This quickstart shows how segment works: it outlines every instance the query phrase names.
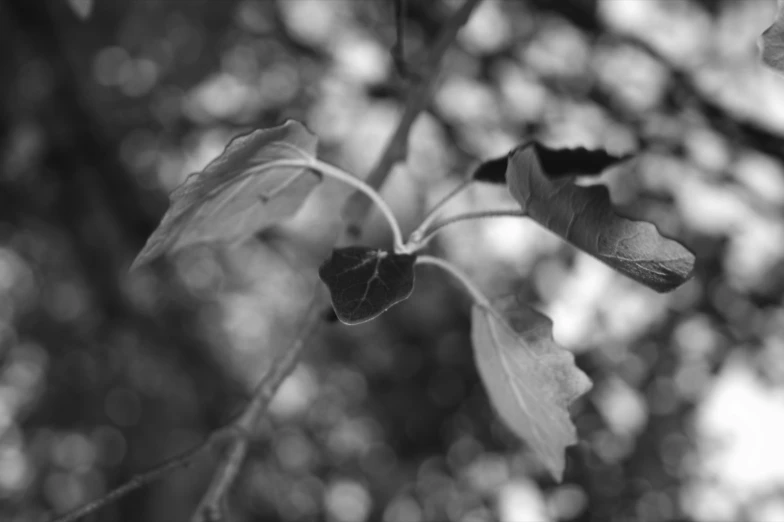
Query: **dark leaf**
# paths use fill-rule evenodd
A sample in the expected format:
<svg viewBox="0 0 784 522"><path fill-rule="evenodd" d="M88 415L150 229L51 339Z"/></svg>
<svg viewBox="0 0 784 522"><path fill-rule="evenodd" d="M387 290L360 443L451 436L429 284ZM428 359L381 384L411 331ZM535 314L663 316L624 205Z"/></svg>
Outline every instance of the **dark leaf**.
<svg viewBox="0 0 784 522"><path fill-rule="evenodd" d="M576 398L591 389L591 380L575 365L573 355L555 342L552 336L552 324L549 318L520 303L513 296L494 301L493 311L476 304L472 311L472 339L479 371L492 403L508 427L527 443L556 480L561 481L565 463L564 448L577 442L576 431L569 416L568 407Z"/></svg>
<svg viewBox="0 0 784 522"><path fill-rule="evenodd" d="M691 276L695 259L694 255L678 242L663 237L652 223L627 219L618 215L614 210L606 187L596 185L587 187L575 185L572 178L553 178L542 167L536 147L525 145L511 152L508 165L507 176L510 192L520 204L527 215L539 223L627 276L660 292L667 292L682 284Z"/></svg>
<svg viewBox="0 0 784 522"><path fill-rule="evenodd" d="M571 149L551 149L535 142L536 148L540 163L549 176L554 177L577 175L596 175L614 165L631 158L627 155L619 156L612 155L603 150L589 150L582 147ZM509 155L505 155L501 157L483 162L474 172L472 178L478 181L499 184L505 184L507 167Z"/></svg>
<svg viewBox="0 0 784 522"><path fill-rule="evenodd" d="M784 72L784 2L779 0L777 14L773 24L764 31L761 35L758 42L761 52L761 58L764 65L780 73Z"/></svg>
<svg viewBox="0 0 784 522"><path fill-rule="evenodd" d="M400 254L364 247L349 247L334 250L331 257L319 268L319 276L329 289L336 314L340 321L346 324L358 324L375 318L395 304L408 298L412 294L414 283L414 265L417 255Z"/></svg>
<svg viewBox="0 0 784 522"><path fill-rule="evenodd" d="M202 171L189 176L170 196L170 206L159 225L135 260L132 269L157 257L197 243L240 241L295 214L320 180L320 176L301 167L279 167L263 170L264 166L276 160L305 159L316 154L317 138L300 123L290 120L282 126L260 130L233 139L222 154Z"/></svg>
<svg viewBox="0 0 784 522"><path fill-rule="evenodd" d="M559 177L579 175L584 176L598 175L608 168L630 158L630 156L617 156L609 154L603 150L591 150L584 148L552 149L537 143L533 143L542 169L551 177Z"/></svg>
<svg viewBox="0 0 784 522"><path fill-rule="evenodd" d="M478 181L499 184L506 184L506 174L508 158L508 154L504 156L483 162L475 171L473 175L473 179Z"/></svg>

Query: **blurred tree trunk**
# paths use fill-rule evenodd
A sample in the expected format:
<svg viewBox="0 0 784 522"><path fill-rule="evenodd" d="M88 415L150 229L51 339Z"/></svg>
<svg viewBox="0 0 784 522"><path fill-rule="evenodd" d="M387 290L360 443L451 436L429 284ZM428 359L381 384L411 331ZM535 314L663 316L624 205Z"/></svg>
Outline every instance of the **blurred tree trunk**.
<svg viewBox="0 0 784 522"><path fill-rule="evenodd" d="M48 386L33 415L24 420L28 436L41 426L90 432L94 427L111 423L105 412L104 397L116 387L131 389L140 399L143 421L123 431L128 449L123 465L104 469L108 488L126 479L144 464L154 465L173 453L187 449L170 442L174 433L204 434L227 419L242 392L218 362L199 325L201 307L177 284L176 276L159 267L145 284L157 294L154 311L142 309L131 298L128 266L158 221L146 201L157 195L142 190L119 160L118 145L109 129L101 128L68 60L68 42L62 41L49 9L62 8L43 1L5 0L0 6L0 46L5 50L0 59L2 105L0 109L0 144L4 159L0 188L0 219L17 231L37 230L64 242L71 258L46 260L59 270L73 269L67 274L40 271L41 288L59 284L58 275L83 285L89 305L85 318L63 323L36 310L17 324L20 339L36 340L49 356ZM118 520L151 520L157 515L144 511L148 489L117 505ZM170 386L140 390L139 368L133 365L155 368L162 383L182 383L182 396L171 400ZM12 165L26 141L33 144L33 152L18 169ZM188 508L201 485L197 479L189 492L183 492L182 509ZM176 519L186 515L173 507ZM157 209L162 210L165 201L158 201ZM41 259L27 259L32 266Z"/></svg>

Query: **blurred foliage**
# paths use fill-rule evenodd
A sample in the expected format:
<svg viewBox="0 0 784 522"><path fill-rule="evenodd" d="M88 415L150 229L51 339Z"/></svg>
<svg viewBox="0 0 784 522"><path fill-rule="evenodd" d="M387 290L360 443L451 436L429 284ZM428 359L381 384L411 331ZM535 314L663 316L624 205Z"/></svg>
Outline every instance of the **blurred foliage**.
<svg viewBox="0 0 784 522"><path fill-rule="evenodd" d="M436 521L635 520L784 520L784 305L784 80L760 66L754 41L776 15L774 1L558 0L485 0L448 55L432 104L413 129L408 163L396 169L383 191L407 230L478 161L504 153L514 144L534 137L551 146L587 146L637 154L631 169L615 169L605 176L616 201L691 245L699 259L695 279L666 297L631 282L532 223L500 218L449 227L435 248L470 272L490 294L513 291L553 317L555 338L573 350L596 386L573 409L581 443L569 449L565 482L555 486L525 448L498 423L477 376L469 341L468 299L441 274L423 268L414 296L372 323L351 327L327 324L302 365L284 384L229 502L234 520ZM218 154L233 134L296 117L320 136L320 156L362 176L369 170L395 125L406 80L396 75L389 52L396 40L392 0L95 0L90 18L83 22L59 0L1 0L0 5L0 346L0 520L39 521L87 501L196 442L237 412L264 368L270 326L286 308L287 284L253 242L231 251L196 247L138 274L126 270L166 208L166 193ZM149 522L187 519L211 476L212 462L201 461L93 515L89 520ZM455 1L408 2L405 49L413 69ZM459 198L454 211L513 204L509 195L494 187L476 187ZM376 215L366 225L366 241L378 245L389 241L383 221ZM329 212L328 193L309 210Z"/></svg>

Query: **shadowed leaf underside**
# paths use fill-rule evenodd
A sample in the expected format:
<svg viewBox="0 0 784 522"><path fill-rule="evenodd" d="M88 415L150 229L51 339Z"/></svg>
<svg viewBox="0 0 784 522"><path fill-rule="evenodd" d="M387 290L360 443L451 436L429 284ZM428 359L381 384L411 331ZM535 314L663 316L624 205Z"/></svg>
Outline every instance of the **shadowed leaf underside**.
<svg viewBox="0 0 784 522"><path fill-rule="evenodd" d="M585 187L576 185L573 177L553 177L544 168L539 157L539 148L528 143L509 154L506 177L511 194L520 204L527 215L548 229L627 276L659 292L671 291L686 281L692 274L695 258L689 250L679 243L661 235L654 224L625 218L615 212L607 188L599 185ZM550 156L559 151L549 151Z"/></svg>
<svg viewBox="0 0 784 522"><path fill-rule="evenodd" d="M364 247L355 246L334 250L331 257L319 268L319 275L330 291L333 307L339 320L346 324L357 324L374 319L395 304L410 297L414 286L414 266L416 255L400 254Z"/></svg>

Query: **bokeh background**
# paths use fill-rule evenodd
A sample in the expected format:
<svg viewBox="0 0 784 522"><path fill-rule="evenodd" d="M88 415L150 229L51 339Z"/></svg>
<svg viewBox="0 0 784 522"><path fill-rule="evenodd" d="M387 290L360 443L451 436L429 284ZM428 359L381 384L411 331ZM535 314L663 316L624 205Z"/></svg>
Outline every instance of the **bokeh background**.
<svg viewBox="0 0 784 522"><path fill-rule="evenodd" d="M469 340L469 299L446 275L423 268L413 297L373 322L358 327L325 324L296 372L285 382L228 502L232 520L431 521L784 521L784 78L760 66L756 39L775 17L774 0L485 0L448 54L432 102L411 133L409 161L395 169L383 191L409 232L431 205L481 160L505 153L513 145L534 137L554 146L588 146L637 155L633 161L604 175L616 202L689 245L699 257L694 279L670 295L660 295L626 279L532 223L508 218L460 224L446 229L432 249L462 267L489 295L516 292L553 318L555 338L572 351L596 385L572 408L581 443L569 449L564 483L554 484L533 456L497 421L477 375ZM396 40L392 0L95 0L91 18L82 22L63 0L4 0L0 1L0 418L0 520L41 521L96 497L141 471L198 442L238 412L267 363L294 279L277 277L283 263L255 240L231 249L197 247L129 275L128 266L166 209L168 191L221 152L232 135L296 117L320 136L320 156L362 177L369 171L397 122L407 82L395 72L389 51ZM216 459L203 459L87 518L93 521L166 522L187 519L208 483ZM458 1L410 0L405 45L413 69ZM496 187L473 187L454 202L449 212L512 207L510 195ZM327 187L301 213L338 219L338 189ZM384 246L391 239L383 221L375 214L365 228L365 242Z"/></svg>

